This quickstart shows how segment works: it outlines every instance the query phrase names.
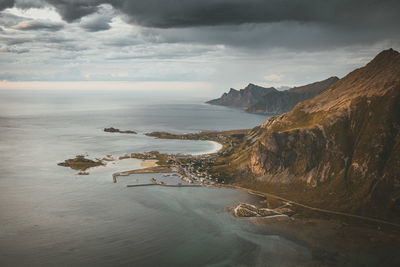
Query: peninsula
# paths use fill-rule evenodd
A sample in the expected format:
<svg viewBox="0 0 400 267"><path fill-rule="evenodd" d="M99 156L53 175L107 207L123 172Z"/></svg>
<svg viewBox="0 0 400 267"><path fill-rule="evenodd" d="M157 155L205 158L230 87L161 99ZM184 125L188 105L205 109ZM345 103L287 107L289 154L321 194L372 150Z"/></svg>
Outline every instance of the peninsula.
<svg viewBox="0 0 400 267"><path fill-rule="evenodd" d="M248 112L272 115L281 114L292 110L295 105L300 102L311 98L319 94L337 82L340 79L337 77L330 77L329 79L298 87L294 87L284 91L280 91L272 87L267 88L255 85L250 83L248 86L240 90L230 89L229 93L224 93L220 98L211 100L205 103L215 105L219 105L231 107L240 108Z"/></svg>

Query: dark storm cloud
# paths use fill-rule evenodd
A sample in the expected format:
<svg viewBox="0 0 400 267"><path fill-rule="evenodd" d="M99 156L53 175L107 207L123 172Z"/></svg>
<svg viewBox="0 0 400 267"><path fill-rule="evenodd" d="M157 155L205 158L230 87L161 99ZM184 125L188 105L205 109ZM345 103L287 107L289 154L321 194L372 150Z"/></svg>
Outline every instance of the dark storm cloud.
<svg viewBox="0 0 400 267"><path fill-rule="evenodd" d="M87 15L94 13L98 10L98 6L106 1L92 0L76 0L72 1L68 0L44 0L54 6L59 13L65 21L70 22L81 18Z"/></svg>
<svg viewBox="0 0 400 267"><path fill-rule="evenodd" d="M256 81L268 74L284 75L284 83L295 84L316 80L332 74L338 75L357 66L358 62L367 62L359 58L368 58L384 47L399 47L400 43L400 0L200 0L20 0L8 1L0 0L0 68L7 71L14 62L8 73L0 71L0 79L15 80L37 80L60 79L70 80L117 79L139 79L156 80L162 77L173 80L180 80L188 74L195 80L206 80L229 84L233 82ZM66 70L64 74L54 73L58 69ZM18 9L1 11L12 6ZM48 14L48 24L42 22ZM29 10L29 8L44 8L41 10ZM68 68L73 68L77 72L71 72ZM115 76L109 72L115 69ZM56 11L64 21L60 21ZM327 56L321 60L321 55Z"/></svg>
<svg viewBox="0 0 400 267"><path fill-rule="evenodd" d="M40 8L44 7L44 2L41 0L0 0L0 11L1 11L7 8L12 8L13 6L17 6L17 7L22 9L33 8Z"/></svg>
<svg viewBox="0 0 400 267"><path fill-rule="evenodd" d="M22 9L37 8L42 8L46 5L45 4L44 0L15 0L15 6Z"/></svg>
<svg viewBox="0 0 400 267"><path fill-rule="evenodd" d="M130 21L145 26L163 28L223 25L230 25L246 23L262 23L288 21L311 22L335 24L355 24L359 25L370 24L386 24L400 22L398 14L400 10L400 1L396 0L334 0L328 1L314 0L201 0L109 0L43 0L55 7L65 21L71 22L98 11L99 5L108 4L128 16ZM44 5L42 0L0 0L0 10L15 5L26 8Z"/></svg>
<svg viewBox="0 0 400 267"><path fill-rule="evenodd" d="M6 9L6 8L10 8L14 6L15 2L14 0L0 0L0 11Z"/></svg>
<svg viewBox="0 0 400 267"><path fill-rule="evenodd" d="M86 30L92 32L108 30L113 16L118 12L122 13L128 22L148 27L143 33L143 37L149 42L191 42L217 44L222 44L245 47L266 46L272 47L279 46L300 48L305 47L319 47L373 42L395 38L398 42L400 19L400 0L333 0L329 1L317 0L171 0L31 0L15 0L16 5L38 7L45 2L49 5L53 6L66 22L80 21L80 26Z"/></svg>
<svg viewBox="0 0 400 267"><path fill-rule="evenodd" d="M150 42L169 43L199 43L213 45L223 44L233 47L238 47L249 50L258 49L264 50L268 48L285 48L297 50L323 50L357 44L373 44L378 40L392 40L400 43L400 36L392 33L398 29L384 29L376 30L370 27L357 30L322 24L290 22L280 22L278 23L246 24L238 25L230 25L207 27L179 28L164 29L150 28L145 29L141 35L144 39Z"/></svg>
<svg viewBox="0 0 400 267"><path fill-rule="evenodd" d="M145 26L163 28L223 25L229 25L247 23L262 23L286 21L313 22L335 24L355 24L359 25L370 24L383 24L399 22L400 0L334 0L330 1L312 0L204 0L115 0L77 0L73 1L63 0L45 0L54 6L66 21L70 22L97 11L100 4L110 4L116 9L127 15L130 21Z"/></svg>

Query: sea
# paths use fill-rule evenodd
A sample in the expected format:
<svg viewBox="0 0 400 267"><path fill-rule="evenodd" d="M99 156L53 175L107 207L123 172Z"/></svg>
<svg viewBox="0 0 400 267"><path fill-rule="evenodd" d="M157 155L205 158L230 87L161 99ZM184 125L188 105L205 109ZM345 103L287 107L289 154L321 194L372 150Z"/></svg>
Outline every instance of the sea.
<svg viewBox="0 0 400 267"><path fill-rule="evenodd" d="M131 153L157 151L168 153L201 154L215 151L215 144L207 141L167 140L156 139L143 134L154 131L164 131L174 133L184 133L251 128L263 123L267 117L263 115L250 114L241 110L205 104L206 96L179 91L94 91L72 90L68 91L14 90L2 90L0 94L0 266L218 266L293 266L315 264L318 260L311 249L301 242L288 239L248 220L235 218L228 210L241 202L259 201L244 191L224 188L168 188L159 186L127 188L131 177L123 177L114 185L111 175L117 168L94 172L89 175L77 175L75 171L56 164L80 154L92 158L101 158L107 155L119 156ZM107 133L102 130L106 127L114 127L123 130L135 130L138 134ZM121 165L122 171L141 167L137 161Z"/></svg>

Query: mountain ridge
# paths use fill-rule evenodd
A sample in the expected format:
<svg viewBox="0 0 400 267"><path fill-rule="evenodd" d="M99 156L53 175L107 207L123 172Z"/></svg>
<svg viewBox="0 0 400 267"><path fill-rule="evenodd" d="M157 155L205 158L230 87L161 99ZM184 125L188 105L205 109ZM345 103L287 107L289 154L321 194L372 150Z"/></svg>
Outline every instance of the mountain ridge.
<svg viewBox="0 0 400 267"><path fill-rule="evenodd" d="M311 98L320 93L339 80L337 77L330 77L329 79L298 87L294 87L284 91L280 91L273 87L266 88L250 83L243 89L238 90L231 88L229 92L224 94L219 98L211 100L205 103L216 105L220 105L244 109L248 112L257 113L261 113L273 115L280 114L290 111L297 103Z"/></svg>
<svg viewBox="0 0 400 267"><path fill-rule="evenodd" d="M354 213L380 216L400 221L400 53L390 49L380 53L367 65L351 72L326 90L313 98L297 104L290 112L269 118L260 126L253 129L234 153L224 160L226 165L221 164L214 169L226 177L238 177L235 182L254 189L277 193L297 201L335 210L349 211Z"/></svg>

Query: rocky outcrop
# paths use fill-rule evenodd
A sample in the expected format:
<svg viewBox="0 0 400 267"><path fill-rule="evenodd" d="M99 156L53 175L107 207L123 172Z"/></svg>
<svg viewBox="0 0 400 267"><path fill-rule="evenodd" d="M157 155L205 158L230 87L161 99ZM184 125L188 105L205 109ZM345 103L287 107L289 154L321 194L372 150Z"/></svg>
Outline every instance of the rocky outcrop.
<svg viewBox="0 0 400 267"><path fill-rule="evenodd" d="M382 52L364 67L352 72L315 98L298 104L291 112L267 119L263 125L254 129L247 137L246 150L236 151L236 157L231 161L241 163L237 168L253 177L256 184L298 200L322 206L368 214L397 216L400 221L400 53L390 49Z"/></svg>
<svg viewBox="0 0 400 267"><path fill-rule="evenodd" d="M281 114L289 111L299 102L312 98L332 85L339 80L337 77L332 77L325 80L300 87L295 87L285 91L279 91L272 87L266 88L250 84L246 88L239 90L231 89L228 93L224 93L220 98L209 101L207 103L216 105L220 105L241 108L249 112L269 114Z"/></svg>
<svg viewBox="0 0 400 267"><path fill-rule="evenodd" d="M137 134L137 132L130 130L122 130L115 128L112 127L108 128L104 128L104 132L117 133L132 134Z"/></svg>
<svg viewBox="0 0 400 267"><path fill-rule="evenodd" d="M288 208L285 207L273 209L263 208L258 208L255 206L250 204L244 203L240 203L234 210L234 215L237 217L264 217L280 215L286 215L288 216L293 214L293 211Z"/></svg>

